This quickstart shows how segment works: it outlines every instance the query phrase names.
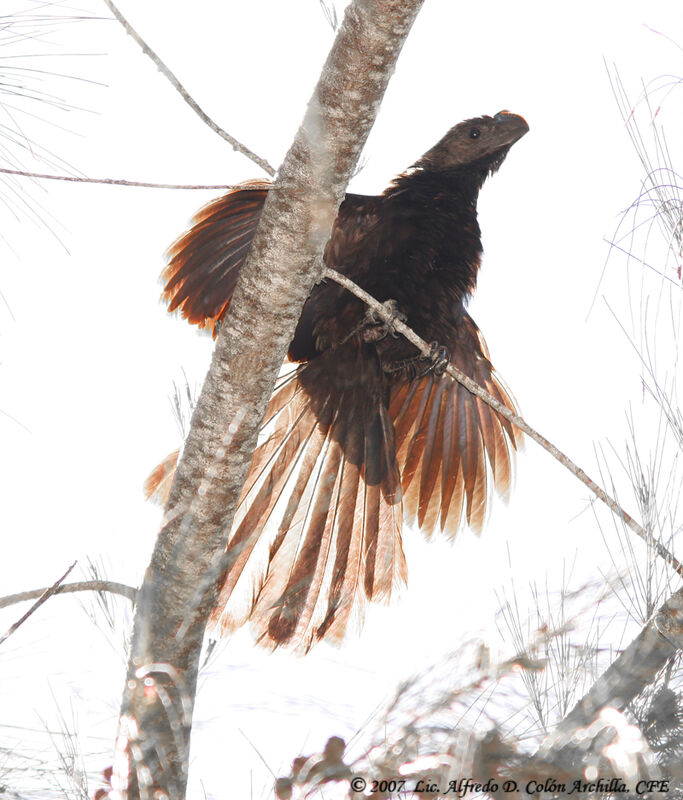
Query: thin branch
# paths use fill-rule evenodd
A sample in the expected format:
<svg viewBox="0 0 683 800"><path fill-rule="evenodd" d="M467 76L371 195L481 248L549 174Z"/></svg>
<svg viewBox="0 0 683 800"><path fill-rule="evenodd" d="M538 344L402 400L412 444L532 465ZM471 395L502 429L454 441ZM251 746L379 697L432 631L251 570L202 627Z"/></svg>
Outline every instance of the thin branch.
<svg viewBox="0 0 683 800"><path fill-rule="evenodd" d="M89 591L107 592L125 597L134 603L138 592L135 588L121 583L104 580L92 580L58 585L51 594L64 594ZM22 602L41 597L45 593L55 587L48 589L35 589L3 597L0 597L0 609Z"/></svg>
<svg viewBox="0 0 683 800"><path fill-rule="evenodd" d="M449 364L445 371L472 393L480 398L498 413L516 426L534 440L589 488L616 515L651 547L683 578L683 565L663 545L644 529L590 478L587 474L562 452L534 429L520 416L515 414L498 400L453 365ZM324 268L323 276L333 280L357 296L373 309L382 320L390 324L419 350L423 355L428 356L430 352L430 346L410 328L392 315L391 311L354 283L334 269Z"/></svg>
<svg viewBox="0 0 683 800"><path fill-rule="evenodd" d="M247 190L262 189L266 182L262 185L257 183L216 185L196 184L170 184L107 178L93 178L47 174L4 168L0 168L0 173L17 176L41 179L83 183L115 185L134 187L183 190L232 190L236 189Z"/></svg>
<svg viewBox="0 0 683 800"><path fill-rule="evenodd" d="M53 595L57 592L59 587L74 568L78 562L74 561L64 574L51 586L41 591L39 598L23 616L12 625L0 639L0 646L43 604Z"/></svg>
<svg viewBox="0 0 683 800"><path fill-rule="evenodd" d="M617 243L606 238L602 238L604 242L610 245L610 248L614 248L626 255L637 260L640 264L672 284L677 288L681 286L680 282L673 279L662 272L657 268L653 266L640 257L636 256L628 250L618 245Z"/></svg>
<svg viewBox="0 0 683 800"><path fill-rule="evenodd" d="M145 54L152 60L159 70L169 81L185 101L203 121L206 125L230 144L234 150L243 154L259 166L270 176L274 176L276 171L267 161L256 154L229 134L208 116L191 96L169 68L142 38L121 13L112 0L104 0L105 3L126 31L137 43Z"/></svg>

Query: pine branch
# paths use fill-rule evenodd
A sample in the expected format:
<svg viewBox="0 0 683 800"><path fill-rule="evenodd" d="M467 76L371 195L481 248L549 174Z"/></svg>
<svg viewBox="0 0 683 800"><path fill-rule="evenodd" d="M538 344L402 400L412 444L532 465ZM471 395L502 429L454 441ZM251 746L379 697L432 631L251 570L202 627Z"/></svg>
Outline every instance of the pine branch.
<svg viewBox="0 0 683 800"><path fill-rule="evenodd" d="M112 0L104 0L105 3L130 36L135 40L145 54L152 60L159 70L169 81L185 101L202 120L211 129L230 144L234 150L243 154L259 166L270 176L274 176L276 171L270 164L232 136L208 116L188 92L169 68L137 32L122 14Z"/></svg>
<svg viewBox="0 0 683 800"><path fill-rule="evenodd" d="M95 184L116 185L133 187L167 189L178 190L233 190L237 189L244 190L250 190L261 189L265 186L270 186L269 183L260 184L253 182L242 184L209 185L205 184L175 184L135 181L124 179L102 178L90 178L79 176L70 176L49 174L4 168L0 168L0 173L17 176L48 180Z"/></svg>

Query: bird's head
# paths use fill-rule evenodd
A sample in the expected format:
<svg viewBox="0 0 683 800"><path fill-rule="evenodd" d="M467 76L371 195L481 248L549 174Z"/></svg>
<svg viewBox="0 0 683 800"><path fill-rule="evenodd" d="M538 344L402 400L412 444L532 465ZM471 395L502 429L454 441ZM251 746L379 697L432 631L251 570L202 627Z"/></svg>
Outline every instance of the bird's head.
<svg viewBox="0 0 683 800"><path fill-rule="evenodd" d="M418 161L415 166L423 170L434 171L458 171L471 172L484 179L499 168L512 145L528 132L529 127L523 117L504 110L493 116L484 116L464 121L450 129L447 134Z"/></svg>

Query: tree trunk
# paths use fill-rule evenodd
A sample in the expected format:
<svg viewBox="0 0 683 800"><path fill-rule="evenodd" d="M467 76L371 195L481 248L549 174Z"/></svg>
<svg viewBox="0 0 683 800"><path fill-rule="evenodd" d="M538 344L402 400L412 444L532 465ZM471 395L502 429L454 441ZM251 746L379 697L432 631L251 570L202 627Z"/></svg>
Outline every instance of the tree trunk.
<svg viewBox="0 0 683 800"><path fill-rule="evenodd" d="M260 225L220 333L169 498L162 527L137 600L132 642L116 745L113 788L131 800L165 796L174 800L185 796L192 715L200 653L207 620L215 602L221 559L237 502L256 443L259 426L304 303L320 273L322 252L350 177L371 128L400 50L424 0L355 0L349 6L299 130L266 203Z"/></svg>

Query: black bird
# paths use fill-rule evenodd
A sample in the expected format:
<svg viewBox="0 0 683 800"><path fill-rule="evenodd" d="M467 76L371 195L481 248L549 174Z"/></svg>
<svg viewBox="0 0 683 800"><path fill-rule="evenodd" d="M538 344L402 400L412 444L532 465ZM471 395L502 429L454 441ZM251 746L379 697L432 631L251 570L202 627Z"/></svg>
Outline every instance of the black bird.
<svg viewBox="0 0 683 800"><path fill-rule="evenodd" d="M361 614L365 599L384 600L407 578L401 539L404 512L429 536L438 527L452 538L463 522L480 532L493 486L503 496L509 492L513 455L522 438L519 431L442 371L445 357L515 412L514 400L493 369L484 339L465 307L475 288L482 252L476 200L486 178L500 167L511 146L529 130L523 117L505 111L459 123L379 196L346 195L324 254L325 263L352 279L378 300L387 303L425 340L434 343L434 359L421 357L408 342L372 317L362 302L331 280L317 284L306 302L289 349L289 360L301 364L281 380L271 399L263 426L270 436L256 449L227 547L234 557L223 579L215 620L225 629L251 621L261 642L307 649L320 639L340 641L352 616ZM198 211L191 228L170 249L164 293L170 311L179 310L190 322L215 331L224 316L262 211L269 185L257 184L234 190ZM173 454L147 479L147 494L167 493L177 454Z"/></svg>

